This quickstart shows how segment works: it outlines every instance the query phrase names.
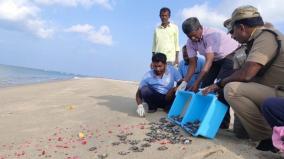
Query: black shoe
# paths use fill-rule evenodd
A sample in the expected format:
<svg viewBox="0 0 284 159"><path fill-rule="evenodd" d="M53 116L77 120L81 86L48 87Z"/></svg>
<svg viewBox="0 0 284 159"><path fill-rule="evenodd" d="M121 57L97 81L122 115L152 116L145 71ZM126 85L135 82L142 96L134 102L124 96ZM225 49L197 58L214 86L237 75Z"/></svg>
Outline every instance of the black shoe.
<svg viewBox="0 0 284 159"><path fill-rule="evenodd" d="M165 113L169 114L167 113L169 113L169 109L163 109Z"/></svg>
<svg viewBox="0 0 284 159"><path fill-rule="evenodd" d="M222 129L229 129L229 127L230 123L223 122L220 127Z"/></svg>
<svg viewBox="0 0 284 159"><path fill-rule="evenodd" d="M167 107L163 108L164 112L167 113L169 112L171 107L165 106Z"/></svg>
<svg viewBox="0 0 284 159"><path fill-rule="evenodd" d="M149 108L148 113L153 113L157 111L157 109L150 109Z"/></svg>
<svg viewBox="0 0 284 159"><path fill-rule="evenodd" d="M271 137L270 139L261 140L257 147L256 148L257 150L264 151L270 151L274 153L277 153L279 150L274 147L272 141Z"/></svg>

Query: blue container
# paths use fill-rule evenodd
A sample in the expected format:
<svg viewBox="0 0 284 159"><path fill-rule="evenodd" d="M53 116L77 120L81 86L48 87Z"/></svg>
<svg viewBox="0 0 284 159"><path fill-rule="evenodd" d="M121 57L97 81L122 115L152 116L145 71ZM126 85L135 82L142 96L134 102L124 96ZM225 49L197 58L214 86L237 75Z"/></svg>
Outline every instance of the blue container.
<svg viewBox="0 0 284 159"><path fill-rule="evenodd" d="M187 110L191 100L195 93L187 91L178 91L176 95L176 97L168 114L168 119L175 123L176 124L181 126L181 121L176 120L172 117L176 116L180 116L182 119L185 114Z"/></svg>
<svg viewBox="0 0 284 159"><path fill-rule="evenodd" d="M200 93L194 94L193 96L191 92L188 92L188 96L192 96L190 103L185 115L182 120L181 125L185 130L195 136L201 135L202 136L213 139L215 136L225 115L227 111L228 107L218 100L216 96L212 94L208 94L207 96L204 96ZM196 131L191 131L193 130L187 127L186 128L186 123L189 122L193 122L197 120L200 121L200 125ZM182 96L186 96L184 91ZM178 100L183 100L180 98L175 99ZM183 102L179 101L179 104ZM172 111L175 112L175 110Z"/></svg>

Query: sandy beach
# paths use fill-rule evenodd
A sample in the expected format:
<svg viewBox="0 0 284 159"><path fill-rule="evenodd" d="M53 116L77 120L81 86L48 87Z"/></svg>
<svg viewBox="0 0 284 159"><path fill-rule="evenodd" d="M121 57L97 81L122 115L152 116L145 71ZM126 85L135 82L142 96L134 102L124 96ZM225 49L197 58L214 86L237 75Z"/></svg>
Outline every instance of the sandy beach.
<svg viewBox="0 0 284 159"><path fill-rule="evenodd" d="M130 158L145 159L143 158L162 159L276 159L281 158L279 154L275 154L268 152L262 152L255 150L256 143L246 140L242 140L235 138L231 130L220 130L214 140L191 137L191 144L173 144L156 142L152 143L150 147L145 148L143 152L133 152L128 148L132 145L126 144L112 145L112 143L118 141L117 135L123 133L131 133L129 139L142 141L149 129L149 122L158 122L160 118L166 116L165 112L161 111L151 114L146 114L146 118L141 118L136 115L136 110L135 95L138 83L134 82L120 81L96 78L84 78L71 80L6 88L0 89L0 159L20 158L27 159L43 158L62 159L90 159L99 158L98 155L106 155L109 159ZM169 149L162 151L156 149L162 145ZM119 155L122 151L128 153L125 155Z"/></svg>

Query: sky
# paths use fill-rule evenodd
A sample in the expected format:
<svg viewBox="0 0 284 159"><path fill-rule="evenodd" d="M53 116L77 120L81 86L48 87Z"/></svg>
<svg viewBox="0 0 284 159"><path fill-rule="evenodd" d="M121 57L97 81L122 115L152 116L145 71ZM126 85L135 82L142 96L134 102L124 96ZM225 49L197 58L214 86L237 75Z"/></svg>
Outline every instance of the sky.
<svg viewBox="0 0 284 159"><path fill-rule="evenodd" d="M273 23L274 27L284 33L284 10L283 12L284 1L280 0L212 0L208 1L200 0L145 0L141 1L135 0L0 0L0 64L28 67L90 76L124 80L139 81L145 72L149 70L151 55L152 43L154 28L160 24L159 12L160 8L165 7L170 8L172 12L170 21L178 25L180 32L179 36L180 46L184 45L187 39L181 29L182 22L187 18L194 16L198 18L203 26L219 28L225 31L223 25L223 21L229 18L234 9L242 5L252 5L258 8L264 20Z"/></svg>

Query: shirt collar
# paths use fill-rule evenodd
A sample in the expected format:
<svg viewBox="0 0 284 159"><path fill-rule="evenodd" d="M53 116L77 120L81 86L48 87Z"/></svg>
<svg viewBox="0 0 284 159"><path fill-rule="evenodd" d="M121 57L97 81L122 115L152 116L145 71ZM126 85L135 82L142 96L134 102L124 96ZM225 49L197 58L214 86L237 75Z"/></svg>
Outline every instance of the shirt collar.
<svg viewBox="0 0 284 159"><path fill-rule="evenodd" d="M158 26L162 29L172 26L171 25L170 21L166 27L162 26L162 24L161 24Z"/></svg>
<svg viewBox="0 0 284 159"><path fill-rule="evenodd" d="M255 37L259 35L264 27L258 27L256 28L252 31L252 32L248 41L250 41L254 39Z"/></svg>
<svg viewBox="0 0 284 159"><path fill-rule="evenodd" d="M164 73L161 78L165 77L164 76L164 75L168 75L169 73L169 68L168 67L170 66L167 65ZM153 69L152 68L152 73L155 78L159 77L160 79L160 77L156 75Z"/></svg>

